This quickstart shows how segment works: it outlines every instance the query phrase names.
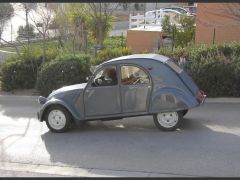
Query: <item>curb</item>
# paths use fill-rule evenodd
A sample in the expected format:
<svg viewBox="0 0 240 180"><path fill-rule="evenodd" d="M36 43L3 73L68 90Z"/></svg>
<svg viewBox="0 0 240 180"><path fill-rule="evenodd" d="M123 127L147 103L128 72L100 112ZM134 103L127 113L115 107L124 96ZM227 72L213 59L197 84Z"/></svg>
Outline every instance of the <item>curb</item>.
<svg viewBox="0 0 240 180"><path fill-rule="evenodd" d="M31 102L35 101L37 102L39 96L26 96L12 95L0 95L0 102L3 101L33 101Z"/></svg>
<svg viewBox="0 0 240 180"><path fill-rule="evenodd" d="M240 98L235 97L237 98L231 97L221 97L219 98L206 98L205 103L240 103Z"/></svg>
<svg viewBox="0 0 240 180"><path fill-rule="evenodd" d="M195 175L189 175L181 174L169 173L151 172L137 171L115 170L106 169L90 168L86 168L67 166L52 165L34 164L15 162L0 162L0 168L1 170L10 171L17 171L34 173L38 173L49 174L57 176L59 175L63 176L84 177L198 177Z"/></svg>

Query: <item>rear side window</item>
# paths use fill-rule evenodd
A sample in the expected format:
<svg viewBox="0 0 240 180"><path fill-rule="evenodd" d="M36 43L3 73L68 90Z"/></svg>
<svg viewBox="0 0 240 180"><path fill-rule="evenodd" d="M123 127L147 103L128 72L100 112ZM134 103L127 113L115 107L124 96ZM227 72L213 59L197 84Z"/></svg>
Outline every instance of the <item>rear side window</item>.
<svg viewBox="0 0 240 180"><path fill-rule="evenodd" d="M150 79L148 75L141 69L138 67L130 65L123 65L125 66L121 66L121 82L123 85L127 85L142 84L146 84L150 83Z"/></svg>

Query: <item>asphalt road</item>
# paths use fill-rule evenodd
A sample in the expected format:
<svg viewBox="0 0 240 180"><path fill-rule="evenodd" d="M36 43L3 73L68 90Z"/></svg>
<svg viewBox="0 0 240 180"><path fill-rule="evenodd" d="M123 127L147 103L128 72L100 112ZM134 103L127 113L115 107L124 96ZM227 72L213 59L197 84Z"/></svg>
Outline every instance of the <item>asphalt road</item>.
<svg viewBox="0 0 240 180"><path fill-rule="evenodd" d="M182 125L177 131L171 132L162 132L155 127L151 116L132 118L127 118L122 120L102 122L97 121L89 123L83 127L74 127L70 132L61 134L49 132L45 124L38 122L36 116L39 106L36 101L36 98L26 97L0 96L0 170L5 172L7 177L10 171L20 171L23 173L27 168L29 172L75 176L221 176L240 176L240 156L239 152L240 146L240 103L206 103L201 107L190 110L186 116Z"/></svg>

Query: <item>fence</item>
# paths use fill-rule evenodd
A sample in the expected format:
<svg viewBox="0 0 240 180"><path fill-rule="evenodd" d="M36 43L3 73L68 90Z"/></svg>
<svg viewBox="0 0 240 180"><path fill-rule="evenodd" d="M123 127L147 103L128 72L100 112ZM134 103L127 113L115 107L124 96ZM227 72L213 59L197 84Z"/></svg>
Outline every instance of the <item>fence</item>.
<svg viewBox="0 0 240 180"><path fill-rule="evenodd" d="M134 16L135 15L130 14L129 17L129 29L136 27L145 26L161 26L162 21L166 13L163 12L159 10L155 11L149 11L145 13L145 15L138 14Z"/></svg>

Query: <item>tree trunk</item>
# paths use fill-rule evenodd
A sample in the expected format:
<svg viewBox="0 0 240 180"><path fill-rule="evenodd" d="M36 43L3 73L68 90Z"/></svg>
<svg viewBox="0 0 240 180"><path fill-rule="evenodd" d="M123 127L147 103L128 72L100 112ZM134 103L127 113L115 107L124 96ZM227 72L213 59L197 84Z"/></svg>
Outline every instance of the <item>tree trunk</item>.
<svg viewBox="0 0 240 180"><path fill-rule="evenodd" d="M100 46L101 49L103 46L103 41L104 37L103 36L103 25L100 21L98 28L99 26L98 39L98 43Z"/></svg>
<svg viewBox="0 0 240 180"><path fill-rule="evenodd" d="M83 22L83 29L82 27L83 33L83 49L86 54L87 52L87 35L86 31L87 33L85 25Z"/></svg>
<svg viewBox="0 0 240 180"><path fill-rule="evenodd" d="M77 32L77 28L75 27L74 31L73 42L72 40L73 50L72 48L74 56L75 56L75 41Z"/></svg>
<svg viewBox="0 0 240 180"><path fill-rule="evenodd" d="M43 55L42 64L44 64L46 59L46 35L44 32L43 37Z"/></svg>

